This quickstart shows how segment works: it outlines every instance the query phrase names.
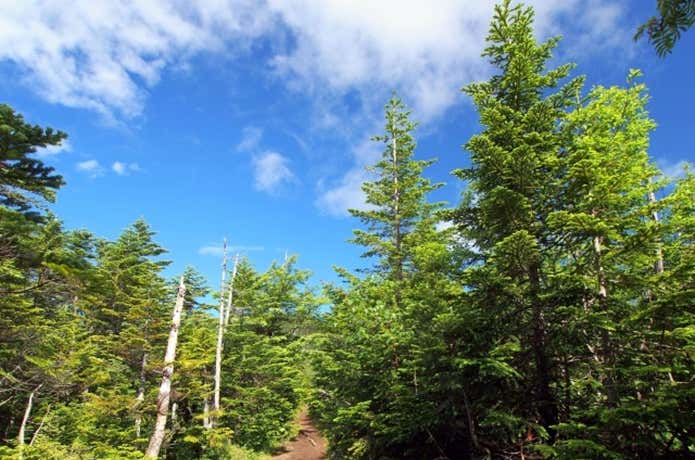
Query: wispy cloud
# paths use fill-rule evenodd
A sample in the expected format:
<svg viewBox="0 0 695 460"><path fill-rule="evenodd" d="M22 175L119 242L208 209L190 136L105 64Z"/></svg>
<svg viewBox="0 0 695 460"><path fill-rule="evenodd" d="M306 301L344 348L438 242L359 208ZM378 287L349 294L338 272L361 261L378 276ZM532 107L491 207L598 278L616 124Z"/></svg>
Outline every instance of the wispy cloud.
<svg viewBox="0 0 695 460"><path fill-rule="evenodd" d="M451 221L447 220L438 221L435 225L436 230L440 232L447 230L454 227L454 223Z"/></svg>
<svg viewBox="0 0 695 460"><path fill-rule="evenodd" d="M254 151L259 147L261 139L263 134L263 130L257 127L252 126L248 126L243 129L242 134L242 138L240 142L236 145L236 150L240 152L250 152Z"/></svg>
<svg viewBox="0 0 695 460"><path fill-rule="evenodd" d="M100 176L104 174L104 169L98 161L94 159L84 161L76 163L76 169L81 172L88 174L90 177L95 178Z"/></svg>
<svg viewBox="0 0 695 460"><path fill-rule="evenodd" d="M383 145L366 138L352 150L352 156L355 166L351 167L346 173L328 187L319 186L319 195L314 204L322 211L336 217L343 217L349 215L348 209L368 209L370 205L366 204L366 197L362 189L363 182L371 179L364 167L375 162L379 158Z"/></svg>
<svg viewBox="0 0 695 460"><path fill-rule="evenodd" d="M368 179L367 172L359 168L354 168L347 172L340 180L338 184L331 188L320 192L315 204L319 209L328 214L337 217L349 216L348 209L367 209L368 205L365 200L365 195L361 188L363 183Z"/></svg>
<svg viewBox="0 0 695 460"><path fill-rule="evenodd" d="M225 39L243 48L244 42L273 29L269 23L274 19L267 9L257 7L256 2L245 0L186 2L170 0L155 0L137 2L74 0L67 9L63 3L47 0L31 2L0 2L0 60L11 60L20 67L27 84L49 102L93 110L108 118L137 116L142 112L148 88L156 85L166 68L185 64L190 56L203 50L222 50Z"/></svg>
<svg viewBox="0 0 695 460"><path fill-rule="evenodd" d="M252 161L254 172L254 185L256 189L267 192L272 193L276 192L283 184L291 183L296 181L296 176L290 169L288 165L289 161L286 157L277 152L269 151L254 157Z"/></svg>
<svg viewBox="0 0 695 460"><path fill-rule="evenodd" d="M261 40L271 43L264 65L271 70L268 77L311 101L309 127L354 139L353 133L366 133L380 116L384 101L394 88L413 107L415 118L427 125L463 99L459 90L464 84L485 78L491 73L488 63L480 57L493 8L490 0L439 0L436 7L418 0L354 0L296 0L257 2L249 0L202 0L194 2L163 0L136 2L74 0L69 8L52 0L36 0L32 2L0 2L0 61L13 61L27 86L49 102L95 111L108 120L126 119L142 115L149 92L169 69L186 67L198 53L215 53L228 59L255 48L249 45ZM632 5L625 0L527 0L536 10L537 36L546 37L562 30L565 40L561 47L586 54L635 47L629 37L635 25L625 23L625 10ZM355 151L343 176L324 179L333 187L322 190L316 205L333 215L344 215L346 207L359 207L363 160ZM285 156L270 151L252 158L256 189L273 192L279 185L296 180ZM261 151L262 129L248 125L235 149L256 154ZM347 95L356 101L360 113L351 112L342 101ZM383 11L391 12L384 22Z"/></svg>
<svg viewBox="0 0 695 460"><path fill-rule="evenodd" d="M685 173L685 168L689 166L692 167L692 164L684 160L674 159L669 159L664 157L656 158L656 163L663 175L667 178L671 179L675 179L680 177L684 177Z"/></svg>
<svg viewBox="0 0 695 460"><path fill-rule="evenodd" d="M114 161L111 168L116 174L122 176L127 175L133 172L137 172L141 171L139 164L134 162L128 163L123 162L119 161Z"/></svg>
<svg viewBox="0 0 695 460"><path fill-rule="evenodd" d="M48 101L96 111L108 117L133 117L142 113L149 88L156 85L165 71L176 66L185 66L191 57L200 52L224 52L228 49L246 50L253 41L289 31L294 38L293 45L271 48L269 63L277 76L285 80L288 86L314 95L323 94L340 95L356 89L366 108L379 106L390 89L397 88L411 101L420 119L426 120L441 114L459 98L458 87L487 73L487 66L479 56L492 12L492 1L439 0L436 9L426 2L411 0L352 1L332 0L296 0L261 2L246 0L203 0L191 3L166 0L135 2L75 0L69 9L59 2L38 0L33 2L0 2L0 60L10 60L18 65L27 84ZM557 32L557 24L562 22L565 35L576 43L602 43L606 47L634 47L630 40L607 40L632 29L621 22L627 2L619 0L528 0L536 9L539 36ZM388 22L383 20L383 11L390 11Z"/></svg>
<svg viewBox="0 0 695 460"><path fill-rule="evenodd" d="M216 245L212 244L203 246L198 249L198 254L208 256L222 257L224 252L223 245ZM236 245L227 247L228 254L241 253L263 251L265 250L264 246L254 245Z"/></svg>
<svg viewBox="0 0 695 460"><path fill-rule="evenodd" d="M52 145L42 148L37 149L36 155L42 158L51 157L59 154L63 152L68 152L72 151L72 146L69 141L66 139L57 145Z"/></svg>

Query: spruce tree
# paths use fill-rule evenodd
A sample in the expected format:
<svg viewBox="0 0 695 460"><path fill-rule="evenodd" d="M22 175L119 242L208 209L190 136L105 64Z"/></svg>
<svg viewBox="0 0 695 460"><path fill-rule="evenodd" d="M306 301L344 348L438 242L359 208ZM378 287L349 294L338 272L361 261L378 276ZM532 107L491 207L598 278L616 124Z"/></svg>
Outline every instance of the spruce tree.
<svg viewBox="0 0 695 460"><path fill-rule="evenodd" d="M553 358L548 342L548 315L551 310L546 283L547 262L542 255L552 243L547 227L547 219L556 195L552 178L557 175L560 161L561 136L557 127L583 80L579 78L559 87L560 81L569 75L572 65L565 64L548 71L546 67L558 42L556 36L538 44L533 33L534 12L531 8L520 5L512 6L509 0L496 5L487 40L488 45L483 54L499 72L485 82L469 84L464 90L472 99L479 113L483 130L464 145L471 157L471 168L455 171L456 176L468 181L470 194L457 213L457 219L465 235L472 240L489 266L483 268L489 277L497 277L498 283L485 282L491 289L484 300L510 323L503 335L522 341L522 357L528 349L532 354L534 366L530 368L521 359L517 368L532 396L530 410L515 414L532 422L537 416L541 426L548 430L558 422L557 398L554 393ZM501 305L506 305L506 311L498 311Z"/></svg>
<svg viewBox="0 0 695 460"><path fill-rule="evenodd" d="M375 180L363 183L367 206L366 210L351 209L350 213L361 220L366 229L354 230L355 237L350 242L366 247L363 257L376 257L374 271L394 282L394 293L396 305L400 305L402 284L412 270L414 248L423 241L417 230L430 228L440 218L435 212L442 204L427 202L428 194L443 184L433 184L422 175L423 170L432 164L434 160L415 160L414 155L416 143L412 133L417 126L410 118L410 113L401 99L393 95L386 105L384 135L374 136L373 141L384 144L381 159L365 169L374 175Z"/></svg>

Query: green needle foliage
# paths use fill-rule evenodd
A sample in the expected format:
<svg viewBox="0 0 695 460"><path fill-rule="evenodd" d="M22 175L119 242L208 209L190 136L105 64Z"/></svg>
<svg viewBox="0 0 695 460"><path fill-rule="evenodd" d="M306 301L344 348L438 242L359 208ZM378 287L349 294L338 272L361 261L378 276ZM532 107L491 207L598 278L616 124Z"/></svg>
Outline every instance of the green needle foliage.
<svg viewBox="0 0 695 460"><path fill-rule="evenodd" d="M364 184L367 208L351 211L361 224L351 241L363 248L368 265L354 274L339 268L342 283L325 285L319 296L294 256L261 272L243 257L216 300L203 276L190 266L182 274L186 287L166 427L159 458L266 460L297 432L296 416L305 406L329 443L329 459L612 459L631 458L686 459L695 456L695 302L695 176L687 167L676 180L664 177L649 157L649 142L656 125L647 111L648 95L638 71L631 71L624 86L584 88L584 77L571 77L572 64L549 65L560 39L536 40L533 9L506 0L495 7L483 55L493 67L490 79L464 86L479 116L480 130L463 144L471 163L452 174L467 187L454 210L431 200L430 193L443 186L424 177L431 160L417 159L414 121L404 103L395 95L386 103L384 133L374 138L383 153L368 169L372 179ZM114 240L99 239L85 230L68 230L46 208L63 180L32 154L65 140L64 133L28 124L7 105L0 107L0 459L141 459L154 425L164 356L179 279L165 280L166 252L144 219L131 224ZM231 299L229 321L224 329L220 410L212 413L219 300ZM663 9L662 14L683 14L674 27L682 31L690 13Z"/></svg>
<svg viewBox="0 0 695 460"><path fill-rule="evenodd" d="M32 211L36 204L40 204L37 197L52 202L55 198L55 191L64 184L62 177L53 173L54 169L45 165L39 160L28 155L36 152L40 148L59 145L68 137L65 133L48 128L27 124L21 115L15 113L13 109L5 104L0 104L0 205L21 212L28 217L38 217L37 211Z"/></svg>

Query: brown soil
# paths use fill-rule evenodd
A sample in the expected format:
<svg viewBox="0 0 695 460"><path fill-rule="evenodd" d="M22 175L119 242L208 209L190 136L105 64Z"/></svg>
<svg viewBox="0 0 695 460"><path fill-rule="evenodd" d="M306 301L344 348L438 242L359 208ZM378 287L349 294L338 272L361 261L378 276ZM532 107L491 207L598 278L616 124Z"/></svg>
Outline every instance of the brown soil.
<svg viewBox="0 0 695 460"><path fill-rule="evenodd" d="M326 460L326 442L314 426L306 411L302 411L299 415L298 420L300 427L299 433L293 440L286 442L272 458L272 460Z"/></svg>

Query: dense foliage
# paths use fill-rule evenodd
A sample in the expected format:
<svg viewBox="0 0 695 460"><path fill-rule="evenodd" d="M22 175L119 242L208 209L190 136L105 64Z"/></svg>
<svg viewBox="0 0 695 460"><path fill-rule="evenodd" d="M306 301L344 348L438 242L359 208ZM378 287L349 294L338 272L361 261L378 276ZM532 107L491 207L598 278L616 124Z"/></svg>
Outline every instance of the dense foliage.
<svg viewBox="0 0 695 460"><path fill-rule="evenodd" d="M2 458L68 459L141 458L152 430L164 350L170 325L176 283L163 279L162 270L170 263L160 258L167 252L154 240L155 234L142 219L127 227L115 241L102 240L83 230L67 231L44 207L40 199L52 200L63 179L30 154L66 139L63 133L26 124L10 107L1 106L0 169L2 204L0 211L0 430L3 440L0 452ZM190 268L183 275L187 290L184 318L180 336L169 429L161 454L167 458L255 458L254 451L268 451L292 434L294 416L301 402L308 375L302 366L303 337L316 328L318 302L306 283L309 273L295 268L294 257L259 274L245 259L240 262L235 287L236 309L226 333L223 376L221 421L214 429L203 428L204 402L210 400L217 322L204 301L209 291L203 278Z"/></svg>
<svg viewBox="0 0 695 460"><path fill-rule="evenodd" d="M438 187L423 175L433 161L417 159L414 121L405 105L395 94L385 107L384 132L373 140L383 147L382 157L368 168L374 179L363 186L369 207L351 211L361 224L351 242L363 247L367 266L356 274L338 268L343 283L325 286L320 298L308 284L310 273L297 268L294 256L259 273L247 259L240 258L217 293L192 267L182 273L185 295L163 276L165 251L146 222L138 220L111 242L83 230L68 230L46 209L64 180L32 154L66 140L65 133L28 124L7 105L0 106L0 457L21 459L65 459L142 458L155 424L162 372L175 297L183 309L161 458L262 459L294 434L294 416L305 404L328 440L331 459L608 458L692 458L695 454L695 375L695 175L686 169L678 179L665 178L648 156L649 138L655 126L646 109L648 97L638 71L630 71L625 86L584 88L584 76L571 77L574 65L548 66L559 38L539 42L533 33L534 10L506 0L496 7L483 53L494 70L490 79L464 87L479 115L480 131L463 143L471 164L452 173L467 186L459 204L451 210L429 198ZM213 410L216 350L221 347L220 410ZM228 325L218 314L212 300L230 311Z"/></svg>
<svg viewBox="0 0 695 460"><path fill-rule="evenodd" d="M413 154L412 122L405 142L394 142L373 170L378 178L364 187L371 210L355 213L369 224L355 239L377 257L371 277L357 278L346 273L347 287L329 290L334 306L314 360L316 369L314 411L330 439L333 458L377 459L382 458L690 458L693 454L693 302L692 229L693 177L690 173L670 184L648 158L649 133L655 127L646 110L646 88L638 82L639 72L630 72L627 87L596 87L585 93L581 76L570 79L571 64L547 68L558 38L539 43L533 34L533 10L506 2L496 7L483 55L498 70L489 80L464 87L478 110L482 130L465 143L472 165L453 173L468 184L460 206L448 213L456 226L439 233L424 195L432 188L421 176L423 163L407 161ZM399 206L406 210L412 245L398 247ZM386 110L386 142L397 137L392 121L401 104L393 100ZM392 260L413 260L401 277ZM405 160L397 166L388 162L399 155ZM394 189L399 180L405 185L400 195Z"/></svg>

